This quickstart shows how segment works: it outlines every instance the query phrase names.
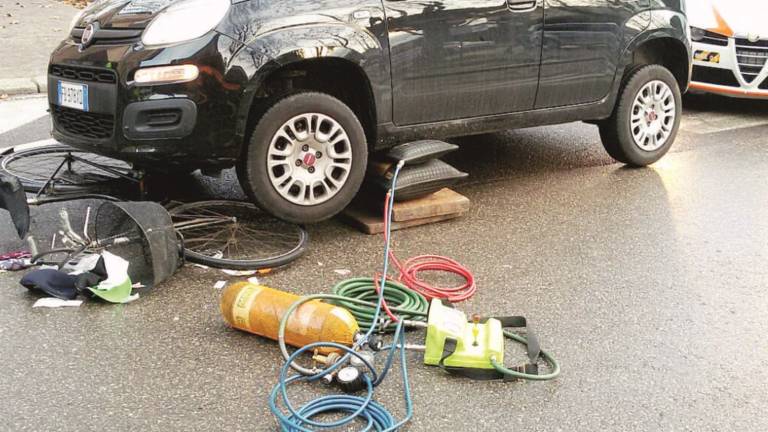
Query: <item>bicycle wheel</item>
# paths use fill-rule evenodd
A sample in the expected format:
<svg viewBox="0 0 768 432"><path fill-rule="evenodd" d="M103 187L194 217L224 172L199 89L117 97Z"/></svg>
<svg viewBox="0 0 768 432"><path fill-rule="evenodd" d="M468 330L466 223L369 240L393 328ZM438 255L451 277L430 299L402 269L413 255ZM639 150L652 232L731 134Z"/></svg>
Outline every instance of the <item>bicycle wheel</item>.
<svg viewBox="0 0 768 432"><path fill-rule="evenodd" d="M308 235L304 228L272 217L251 203L232 201L205 201L180 205L169 210L176 230L181 233L184 239L184 255L189 261L217 268L240 270L256 270L284 266L298 258L307 250Z"/></svg>
<svg viewBox="0 0 768 432"><path fill-rule="evenodd" d="M0 170L5 173L17 177L26 191L31 192L36 192L41 189L60 165L61 169L51 183L52 189L62 192L81 192L97 190L108 190L121 176L117 174L128 175L132 172L131 167L128 163L103 156L72 148L68 146L54 144L11 152L5 155L0 162Z"/></svg>

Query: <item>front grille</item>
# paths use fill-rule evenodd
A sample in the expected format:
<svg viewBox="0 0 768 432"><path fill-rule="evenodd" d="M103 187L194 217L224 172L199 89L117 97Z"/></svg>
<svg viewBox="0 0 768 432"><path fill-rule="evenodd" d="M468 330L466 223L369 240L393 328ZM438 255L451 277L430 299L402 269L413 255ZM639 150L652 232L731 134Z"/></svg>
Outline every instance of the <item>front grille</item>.
<svg viewBox="0 0 768 432"><path fill-rule="evenodd" d="M729 38L713 32L705 31L703 38L698 42L719 46L728 46L729 42Z"/></svg>
<svg viewBox="0 0 768 432"><path fill-rule="evenodd" d="M738 46L742 46L748 48L753 47L764 48L768 48L768 40L760 40L756 42L752 42L747 39L742 38L738 38L737 40L736 38L736 45Z"/></svg>
<svg viewBox="0 0 768 432"><path fill-rule="evenodd" d="M92 45L123 45L136 43L140 41L143 29L107 29L97 28L93 34ZM71 31L71 36L74 41L80 42L84 32L84 28L76 28Z"/></svg>
<svg viewBox="0 0 768 432"><path fill-rule="evenodd" d="M762 71L768 59L768 41L751 42L745 39L736 39L736 53L740 71L742 76L747 83L753 82Z"/></svg>
<svg viewBox="0 0 768 432"><path fill-rule="evenodd" d="M113 83L117 83L117 78L115 72L101 69L95 69L58 65L51 65L50 70L51 75L67 79L90 82Z"/></svg>
<svg viewBox="0 0 768 432"><path fill-rule="evenodd" d="M734 87L740 87L740 85L734 74L730 70L694 65L693 70L692 81L720 85Z"/></svg>
<svg viewBox="0 0 768 432"><path fill-rule="evenodd" d="M111 138L113 134L115 121L113 115L106 114L90 113L62 107L52 104L51 109L56 128L68 134L93 139L106 139Z"/></svg>

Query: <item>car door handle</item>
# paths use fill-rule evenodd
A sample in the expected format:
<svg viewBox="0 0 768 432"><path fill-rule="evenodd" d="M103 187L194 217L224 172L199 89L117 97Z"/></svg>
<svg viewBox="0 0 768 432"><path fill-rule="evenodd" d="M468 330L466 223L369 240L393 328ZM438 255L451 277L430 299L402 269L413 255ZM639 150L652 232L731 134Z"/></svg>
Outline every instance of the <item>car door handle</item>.
<svg viewBox="0 0 768 432"><path fill-rule="evenodd" d="M514 12L524 12L531 11L537 8L538 0L507 0L507 5L510 10Z"/></svg>

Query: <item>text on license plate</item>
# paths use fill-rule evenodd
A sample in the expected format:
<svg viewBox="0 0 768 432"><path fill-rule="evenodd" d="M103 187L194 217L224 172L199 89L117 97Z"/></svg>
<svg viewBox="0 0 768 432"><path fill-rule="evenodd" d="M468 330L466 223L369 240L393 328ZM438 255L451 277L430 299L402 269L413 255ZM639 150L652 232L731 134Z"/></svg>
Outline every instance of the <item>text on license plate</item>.
<svg viewBox="0 0 768 432"><path fill-rule="evenodd" d="M88 94L88 86L84 84L78 84L60 81L58 83L58 105L65 107L77 109L84 111L89 111Z"/></svg>

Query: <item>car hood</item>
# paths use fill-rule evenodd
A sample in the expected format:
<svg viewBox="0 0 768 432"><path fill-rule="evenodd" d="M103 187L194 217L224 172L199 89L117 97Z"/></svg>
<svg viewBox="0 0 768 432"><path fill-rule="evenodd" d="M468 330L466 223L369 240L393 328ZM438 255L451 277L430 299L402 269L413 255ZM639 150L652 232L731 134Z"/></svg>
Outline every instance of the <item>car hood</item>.
<svg viewBox="0 0 768 432"><path fill-rule="evenodd" d="M126 29L141 29L146 27L157 14L172 4L181 0L104 0L89 7L76 25L76 27L85 27L86 23L91 23L97 20L101 28Z"/></svg>
<svg viewBox="0 0 768 432"><path fill-rule="evenodd" d="M765 6L765 0L687 0L688 18L690 25L709 30L728 36L736 36L759 35L764 39L768 39L768 24L763 13Z"/></svg>

